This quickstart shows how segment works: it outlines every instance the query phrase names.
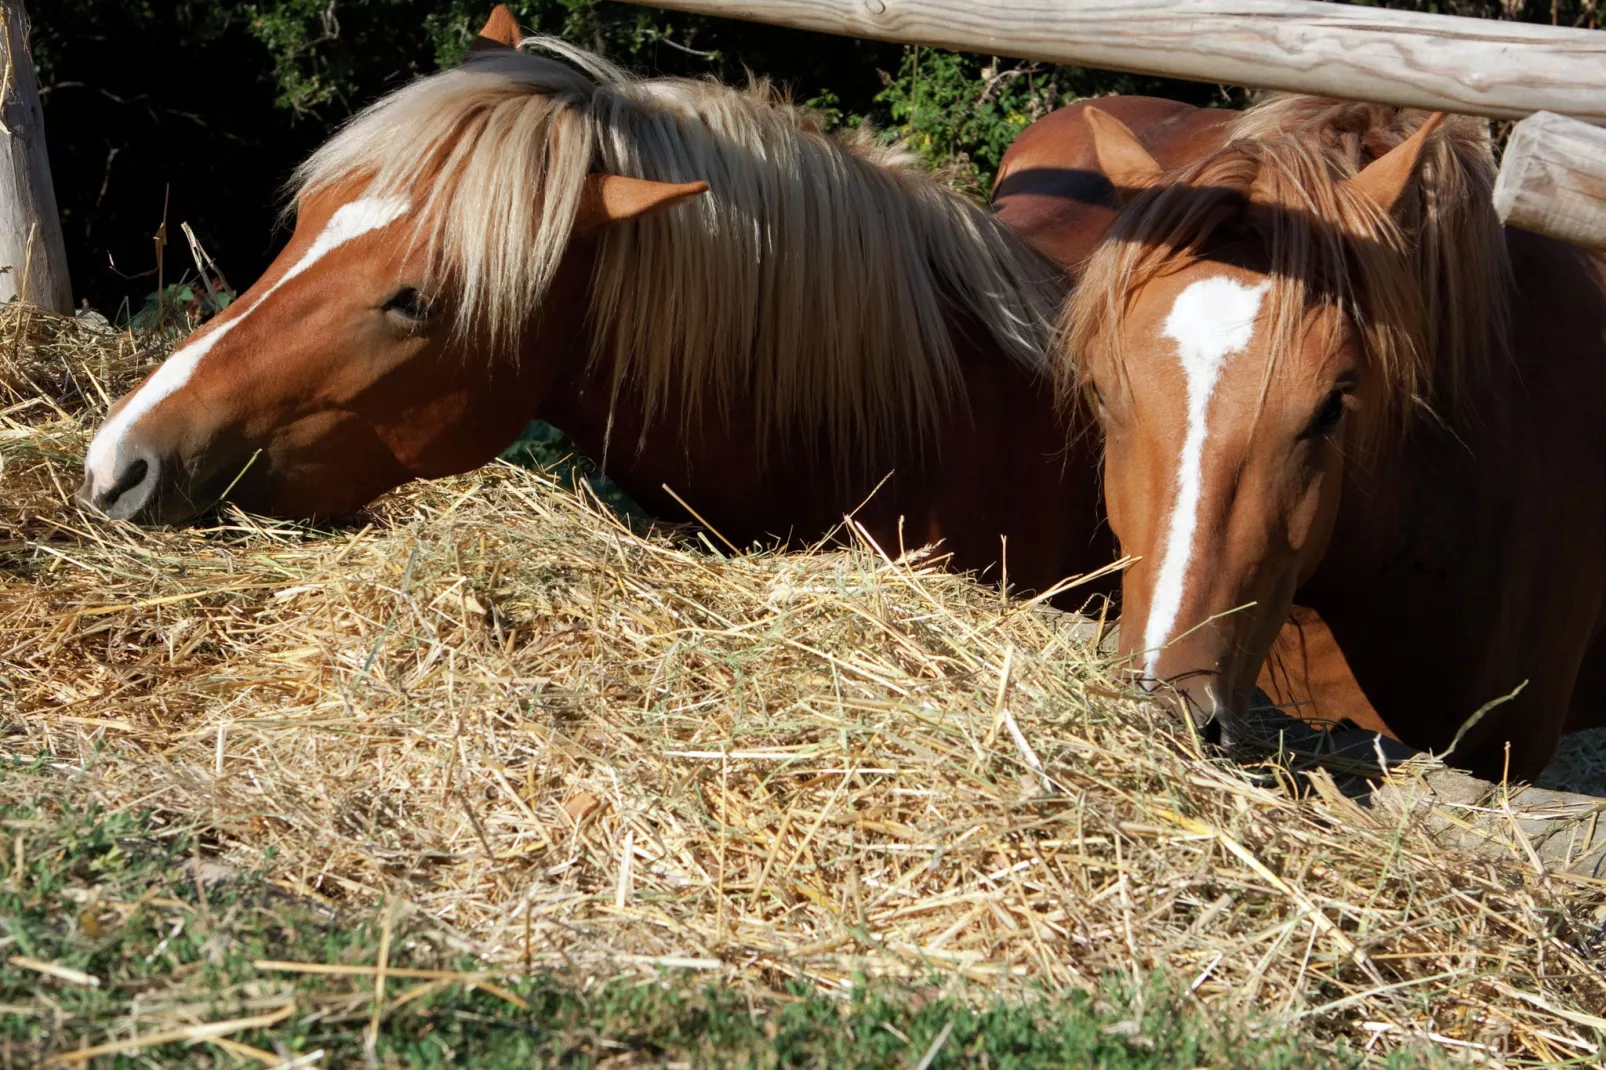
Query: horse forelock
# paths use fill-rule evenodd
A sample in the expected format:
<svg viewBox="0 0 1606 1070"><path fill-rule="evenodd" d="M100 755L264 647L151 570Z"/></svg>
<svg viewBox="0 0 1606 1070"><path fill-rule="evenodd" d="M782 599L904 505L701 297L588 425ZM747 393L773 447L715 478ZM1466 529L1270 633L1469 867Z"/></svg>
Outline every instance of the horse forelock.
<svg viewBox="0 0 1606 1070"><path fill-rule="evenodd" d="M913 167L907 155L859 133L833 138L763 81L738 91L710 81L636 78L573 46L539 38L532 42L564 59L493 50L399 90L357 116L298 170L294 189L299 197L362 177L368 196L406 192L417 206L414 239L427 251L435 286L450 285L461 330L489 333L498 352L512 353L564 258L588 174L601 172L668 182L708 181L710 195L606 230L598 243L588 311L593 359L612 379L615 396L631 391L645 403L649 416L691 420L710 404L722 415L748 404L762 442L792 430L819 438L840 458L866 456L893 442L928 441L945 406L962 399L952 313L978 325L1010 359L1044 372L1064 283L1059 270L981 209Z"/></svg>
<svg viewBox="0 0 1606 1070"><path fill-rule="evenodd" d="M1271 360L1289 352L1311 315L1333 318L1344 329L1322 332L1336 342L1347 331L1358 338L1377 382L1365 428L1373 440L1395 435L1424 407L1447 419L1476 420L1508 346L1509 264L1487 192L1494 171L1484 126L1457 118L1429 143L1413 199L1397 221L1343 181L1406 138L1420 122L1420 113L1294 96L1277 96L1245 113L1234 125L1228 145L1170 175L1127 205L1086 267L1064 312L1058 376L1063 400L1080 403L1091 368L1107 361L1119 376L1127 374L1119 327L1131 302L1148 281L1211 255L1240 235L1253 242L1273 285L1268 297Z"/></svg>

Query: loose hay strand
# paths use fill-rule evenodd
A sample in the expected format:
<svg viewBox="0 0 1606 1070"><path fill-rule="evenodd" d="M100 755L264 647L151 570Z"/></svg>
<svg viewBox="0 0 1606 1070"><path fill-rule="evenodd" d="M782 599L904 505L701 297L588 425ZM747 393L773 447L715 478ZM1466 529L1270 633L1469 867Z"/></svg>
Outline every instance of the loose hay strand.
<svg viewBox="0 0 1606 1070"><path fill-rule="evenodd" d="M1104 976L1165 968L1223 1014L1247 1009L1376 1051L1411 1042L1522 1059L1599 1050L1606 979L1599 962L1606 883L1534 864L1521 837L1477 856L1444 848L1421 820L1359 805L1317 774L1305 793L1199 754L1188 728L1123 690L1095 645L1101 625L985 590L913 553L891 558L865 543L805 554L705 553L673 530L635 531L545 475L500 465L390 494L355 522L319 530L225 510L209 528L153 531L91 521L65 502L93 422L165 347L0 307L0 399L0 689L8 754L48 760L104 805L202 822L220 860L322 901L371 911L392 896L487 964L463 983L533 968L649 977L665 967L695 968L762 991L801 981L842 993L860 976L924 983L935 975L972 999L1096 989ZM377 966L372 974L433 984L448 978Z"/></svg>

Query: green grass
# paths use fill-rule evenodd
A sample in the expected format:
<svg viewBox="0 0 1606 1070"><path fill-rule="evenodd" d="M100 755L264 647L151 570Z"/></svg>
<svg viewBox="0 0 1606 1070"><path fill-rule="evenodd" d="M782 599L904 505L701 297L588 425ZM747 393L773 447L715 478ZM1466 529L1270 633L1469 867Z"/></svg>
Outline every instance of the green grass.
<svg viewBox="0 0 1606 1070"><path fill-rule="evenodd" d="M165 1045L96 1060L92 1066L249 1066L322 1050L321 1067L363 1065L372 1006L372 978L307 976L258 970L256 959L371 965L379 952L383 925L371 912L354 918L289 895L258 877L199 867L195 830L158 825L150 816L102 812L72 803L61 777L38 770L1 773L0 848L0 1067L36 1066L53 1054L134 1035L132 1008L143 1006L137 1032L260 1015L294 1001L295 1011L273 1026L230 1033L224 1040L257 1049L258 1055L209 1042ZM751 996L698 974L665 973L654 981L594 979L549 975L501 982L516 1000L453 982L387 1012L380 1021L370 1065L390 1067L670 1064L749 1066L914 1067L942 1036L930 1066L1182 1068L1200 1066L1306 1067L1356 1065L1357 1056L1320 1054L1311 1039L1213 1016L1163 976L1135 985L1110 981L1099 995L975 1006L940 994L940 979L921 989L871 984L842 1000L799 989ZM450 951L428 927L402 921L392 934L391 965L471 971L479 964ZM76 984L16 963L19 956L94 976L99 987ZM424 981L397 978L387 989L390 1004ZM1397 1055L1388 1065L1422 1065Z"/></svg>

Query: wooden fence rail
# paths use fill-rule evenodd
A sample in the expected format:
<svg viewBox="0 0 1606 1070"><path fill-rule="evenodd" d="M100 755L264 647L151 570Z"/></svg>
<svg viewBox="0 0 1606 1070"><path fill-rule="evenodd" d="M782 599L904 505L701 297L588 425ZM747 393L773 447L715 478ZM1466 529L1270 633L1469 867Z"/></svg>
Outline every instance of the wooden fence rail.
<svg viewBox="0 0 1606 1070"><path fill-rule="evenodd" d="M1524 119L1503 164L1496 200L1503 219L1515 226L1596 249L1606 249L1606 135L1581 124L1606 125L1606 32L1428 14L1301 0L907 0L625 0L696 13L760 21L796 28L1056 63L1079 65L1509 119Z"/></svg>
<svg viewBox="0 0 1606 1070"><path fill-rule="evenodd" d="M1041 61L1314 94L1510 119L1545 110L1606 126L1606 32L1503 22L1301 0L762 0L626 0L666 8L831 33Z"/></svg>
<svg viewBox="0 0 1606 1070"><path fill-rule="evenodd" d="M1543 111L1515 125L1504 151L1499 177L1493 191L1493 201L1502 222L1595 249L1606 249L1606 129Z"/></svg>

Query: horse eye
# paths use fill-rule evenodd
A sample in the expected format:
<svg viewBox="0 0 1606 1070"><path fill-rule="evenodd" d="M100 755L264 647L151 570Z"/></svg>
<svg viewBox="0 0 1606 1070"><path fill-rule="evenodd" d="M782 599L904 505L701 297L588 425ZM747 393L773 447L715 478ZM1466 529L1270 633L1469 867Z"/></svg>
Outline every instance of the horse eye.
<svg viewBox="0 0 1606 1070"><path fill-rule="evenodd" d="M1345 413L1347 393L1343 388L1335 388L1327 397L1313 418L1306 433L1307 437L1325 436L1330 434L1337 428Z"/></svg>
<svg viewBox="0 0 1606 1070"><path fill-rule="evenodd" d="M382 307L384 311L391 312L411 322L421 324L432 320L438 313L439 309L433 298L412 287L407 287L400 290L386 301Z"/></svg>

